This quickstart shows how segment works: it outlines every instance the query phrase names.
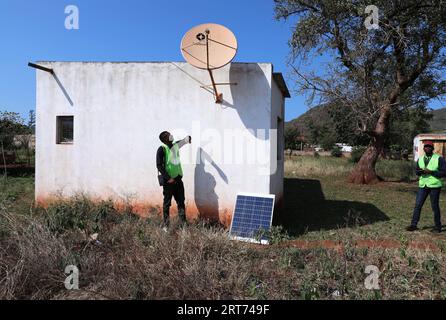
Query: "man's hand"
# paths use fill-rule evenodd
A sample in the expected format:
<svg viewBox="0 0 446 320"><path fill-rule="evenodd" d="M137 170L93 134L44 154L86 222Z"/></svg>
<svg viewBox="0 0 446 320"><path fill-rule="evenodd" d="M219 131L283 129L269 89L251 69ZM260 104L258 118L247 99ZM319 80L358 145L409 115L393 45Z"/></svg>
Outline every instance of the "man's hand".
<svg viewBox="0 0 446 320"><path fill-rule="evenodd" d="M191 136L186 136L185 138L179 141L178 140L178 144L179 148L181 148L187 144L190 144L192 139Z"/></svg>
<svg viewBox="0 0 446 320"><path fill-rule="evenodd" d="M423 172L425 174L432 174L432 171L427 169L424 169Z"/></svg>
<svg viewBox="0 0 446 320"><path fill-rule="evenodd" d="M174 184L175 182L175 180L171 178L172 179L170 179L166 182L169 184Z"/></svg>

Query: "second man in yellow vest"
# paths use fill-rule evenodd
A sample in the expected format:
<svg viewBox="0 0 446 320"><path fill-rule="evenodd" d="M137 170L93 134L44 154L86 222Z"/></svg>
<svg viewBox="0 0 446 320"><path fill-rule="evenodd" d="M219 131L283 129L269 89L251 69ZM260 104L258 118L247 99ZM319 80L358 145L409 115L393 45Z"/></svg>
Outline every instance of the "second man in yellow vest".
<svg viewBox="0 0 446 320"><path fill-rule="evenodd" d="M435 228L431 231L435 233L440 233L442 229L439 201L441 189L443 185L442 178L446 176L446 164L444 158L437 154L433 153L434 149L434 145L432 141L424 141L424 149L425 155L418 160L416 171L417 176L419 176L419 190L417 194L415 207L411 224L410 226L405 229L408 231L413 231L417 230L417 226L420 219L421 211L425 201L429 195L430 197L432 209L434 213Z"/></svg>

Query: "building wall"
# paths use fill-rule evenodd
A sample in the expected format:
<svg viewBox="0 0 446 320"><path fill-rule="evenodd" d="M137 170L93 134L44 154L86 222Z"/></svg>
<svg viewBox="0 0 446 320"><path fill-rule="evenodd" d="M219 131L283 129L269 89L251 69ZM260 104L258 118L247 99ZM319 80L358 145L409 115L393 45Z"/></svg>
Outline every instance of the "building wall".
<svg viewBox="0 0 446 320"><path fill-rule="evenodd" d="M43 62L39 64L55 69L55 76L45 72L37 71L36 154L36 199L42 206L53 200L55 194L66 197L79 193L84 193L95 199L112 199L118 203L128 201L142 214L146 214L153 208L160 208L162 204L162 188L158 185L155 159L157 150L160 145L159 133L165 130L171 131L177 140L191 134L192 143L181 150L188 217L194 218L205 213L208 218L218 218L225 223L229 223L237 191L270 193L270 135L257 130L268 130L271 125L271 94L272 64L256 64L234 63L214 72L216 82L237 82L237 85L220 87L224 97L223 105L214 104L212 93L199 87L210 83L208 74L185 63L107 63ZM74 115L74 145L56 145L56 116ZM244 143L258 142L254 161L249 161L247 154L251 152ZM224 140L226 148L233 145L235 152L220 147ZM229 159L234 153L243 159ZM176 212L176 206L173 200L172 213ZM279 190L274 183L274 190Z"/></svg>
<svg viewBox="0 0 446 320"><path fill-rule="evenodd" d="M271 194L276 194L276 206L283 206L284 176L284 125L285 121L284 116L284 111L285 99L282 93L276 83L272 80L272 95L271 99L272 103L271 121L271 128L275 129L277 134L270 139L271 146L270 161L272 165L271 170L271 175L270 186Z"/></svg>

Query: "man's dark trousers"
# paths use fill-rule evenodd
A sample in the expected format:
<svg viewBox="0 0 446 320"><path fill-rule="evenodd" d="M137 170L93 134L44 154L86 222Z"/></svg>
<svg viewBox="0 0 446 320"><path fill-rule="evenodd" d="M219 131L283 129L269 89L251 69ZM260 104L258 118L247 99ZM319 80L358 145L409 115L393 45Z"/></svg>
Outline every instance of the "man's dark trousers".
<svg viewBox="0 0 446 320"><path fill-rule="evenodd" d="M416 199L416 203L413 215L412 226L417 226L418 222L419 222L422 208L426 200L428 195L430 195L431 205L434 213L435 229L441 229L441 219L439 203L441 188L430 188L424 187L426 188L419 188Z"/></svg>
<svg viewBox="0 0 446 320"><path fill-rule="evenodd" d="M163 202L163 217L165 226L169 225L169 214L171 202L173 196L178 206L178 214L182 224L186 222L185 209L185 204L184 185L181 178L179 179L177 178L173 184L164 183L163 188L164 201Z"/></svg>

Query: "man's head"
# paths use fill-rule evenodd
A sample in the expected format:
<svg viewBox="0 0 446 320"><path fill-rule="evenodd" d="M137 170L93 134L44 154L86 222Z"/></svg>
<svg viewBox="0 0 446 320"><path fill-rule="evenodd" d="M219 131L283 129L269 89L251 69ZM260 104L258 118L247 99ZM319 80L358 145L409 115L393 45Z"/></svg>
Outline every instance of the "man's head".
<svg viewBox="0 0 446 320"><path fill-rule="evenodd" d="M167 144L171 143L172 141L173 143L173 137L169 132L165 131L163 132L159 135L159 139L160 139L162 143Z"/></svg>
<svg viewBox="0 0 446 320"><path fill-rule="evenodd" d="M432 154L434 149L434 145L432 141L424 141L424 150L427 155L431 155Z"/></svg>

